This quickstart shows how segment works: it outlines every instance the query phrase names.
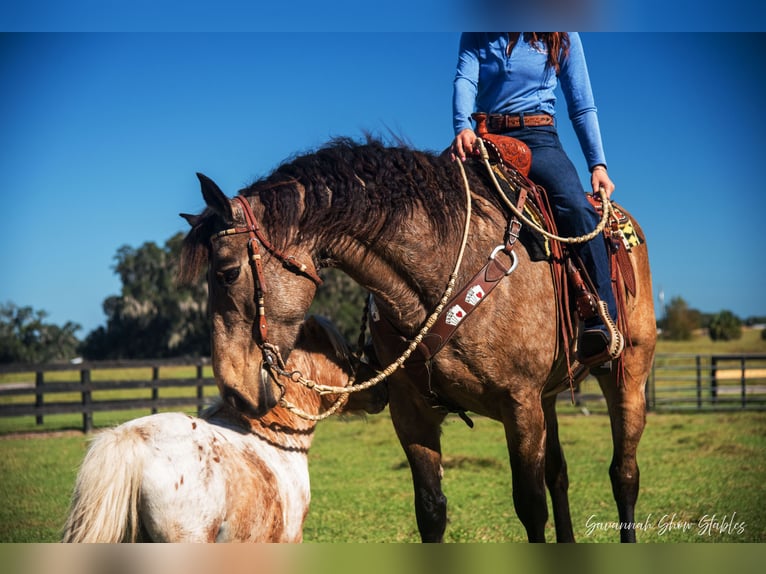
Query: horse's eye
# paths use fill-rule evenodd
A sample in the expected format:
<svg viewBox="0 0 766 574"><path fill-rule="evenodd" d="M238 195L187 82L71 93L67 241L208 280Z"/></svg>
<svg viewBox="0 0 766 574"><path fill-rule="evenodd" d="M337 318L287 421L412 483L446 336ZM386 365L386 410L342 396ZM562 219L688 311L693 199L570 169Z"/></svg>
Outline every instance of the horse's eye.
<svg viewBox="0 0 766 574"><path fill-rule="evenodd" d="M223 284L228 286L232 284L236 281L239 276L240 272L240 267L235 267L233 268L227 269L218 273L219 279Z"/></svg>

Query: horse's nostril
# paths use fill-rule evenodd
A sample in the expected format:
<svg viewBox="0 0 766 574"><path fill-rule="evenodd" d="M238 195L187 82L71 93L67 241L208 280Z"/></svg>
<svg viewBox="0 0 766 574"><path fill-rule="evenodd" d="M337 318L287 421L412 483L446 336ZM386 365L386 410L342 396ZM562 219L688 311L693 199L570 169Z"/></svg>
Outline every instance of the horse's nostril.
<svg viewBox="0 0 766 574"><path fill-rule="evenodd" d="M243 400L241 396L238 392L231 390L226 389L222 394L222 398L225 403L233 408L237 410L242 410L243 404Z"/></svg>

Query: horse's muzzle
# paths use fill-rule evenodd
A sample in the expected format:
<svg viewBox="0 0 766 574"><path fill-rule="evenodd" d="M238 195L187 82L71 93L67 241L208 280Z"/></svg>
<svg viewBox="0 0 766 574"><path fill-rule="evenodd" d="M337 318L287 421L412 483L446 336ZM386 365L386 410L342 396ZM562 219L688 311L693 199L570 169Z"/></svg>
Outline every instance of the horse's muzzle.
<svg viewBox="0 0 766 574"><path fill-rule="evenodd" d="M225 388L221 393L223 401L236 410L250 417L257 418L262 416L268 412L278 404L279 398L274 391L274 387L273 380L268 369L265 365L261 367L257 383L259 392L257 397L248 397L238 390L234 388L230 387Z"/></svg>

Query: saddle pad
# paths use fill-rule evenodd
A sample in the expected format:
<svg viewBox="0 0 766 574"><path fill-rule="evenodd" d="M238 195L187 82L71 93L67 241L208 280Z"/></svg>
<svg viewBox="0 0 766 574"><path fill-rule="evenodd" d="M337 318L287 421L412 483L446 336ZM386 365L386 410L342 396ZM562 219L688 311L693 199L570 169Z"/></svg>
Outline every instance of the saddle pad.
<svg viewBox="0 0 766 574"><path fill-rule="evenodd" d="M622 236L623 243L629 252L634 247L644 242L645 238L641 237L633 225L632 221L618 204L612 201L612 208L613 216L616 220L618 229ZM587 194L588 200L600 216L602 213L602 205L599 197L592 194Z"/></svg>

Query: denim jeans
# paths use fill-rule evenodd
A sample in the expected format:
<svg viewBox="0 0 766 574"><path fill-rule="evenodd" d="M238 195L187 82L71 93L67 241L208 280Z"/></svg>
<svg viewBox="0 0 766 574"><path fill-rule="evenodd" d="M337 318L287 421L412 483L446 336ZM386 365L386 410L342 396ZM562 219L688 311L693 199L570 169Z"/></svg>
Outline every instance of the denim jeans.
<svg viewBox="0 0 766 574"><path fill-rule="evenodd" d="M599 222L599 216L587 200L576 169L562 147L555 126L540 126L513 130L503 134L519 139L528 145L532 152L532 161L529 176L532 181L544 187L547 192L553 211L559 234L563 236L579 236L589 234ZM581 259L598 293L599 298L607 304L611 318L616 319L617 311L612 287L606 246L602 236L598 236L583 244L570 244Z"/></svg>

